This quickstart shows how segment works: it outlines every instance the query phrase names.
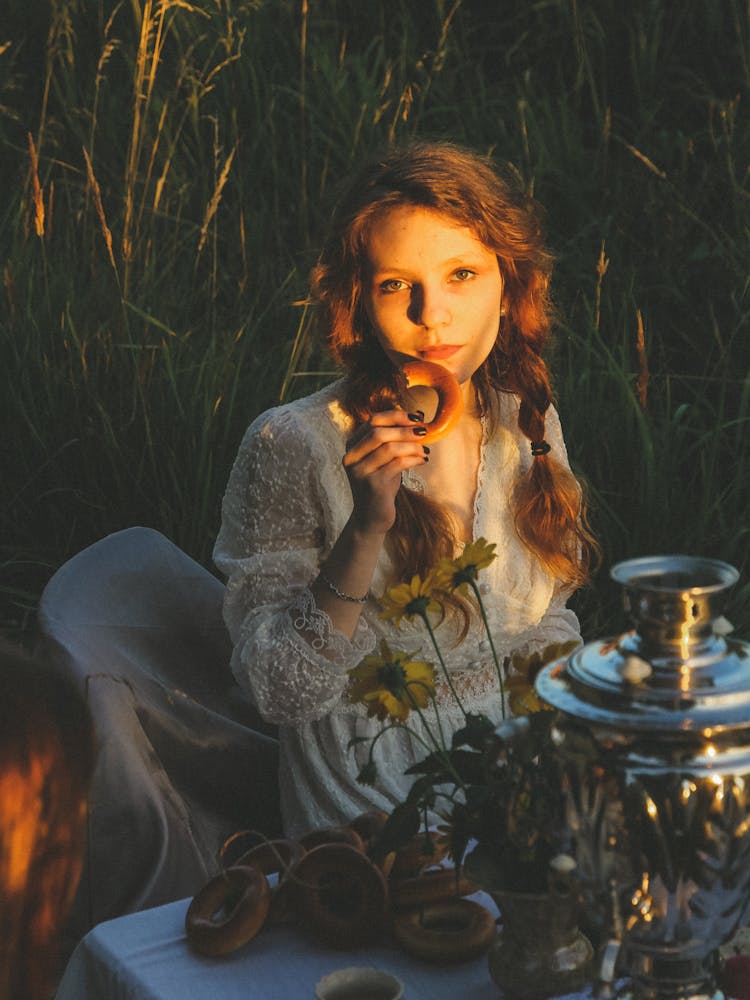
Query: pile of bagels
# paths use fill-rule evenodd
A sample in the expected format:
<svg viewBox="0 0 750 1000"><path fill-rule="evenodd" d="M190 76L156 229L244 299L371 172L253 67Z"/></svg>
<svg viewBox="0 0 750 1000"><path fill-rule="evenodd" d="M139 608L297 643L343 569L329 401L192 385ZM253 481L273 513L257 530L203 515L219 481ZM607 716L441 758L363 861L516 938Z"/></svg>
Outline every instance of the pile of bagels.
<svg viewBox="0 0 750 1000"><path fill-rule="evenodd" d="M429 962L444 963L467 961L484 953L495 938L495 917L476 901L466 898L478 888L452 866L441 864L446 852L435 835L418 834L403 848L376 863L373 848L388 816L383 812L371 810L346 825L316 830L297 840L264 840L243 853L195 895L186 913L185 926L189 945L199 954L213 957L229 954L251 941L266 924L295 923L321 946L340 949L362 948L383 940L389 932L397 944L408 954Z"/></svg>

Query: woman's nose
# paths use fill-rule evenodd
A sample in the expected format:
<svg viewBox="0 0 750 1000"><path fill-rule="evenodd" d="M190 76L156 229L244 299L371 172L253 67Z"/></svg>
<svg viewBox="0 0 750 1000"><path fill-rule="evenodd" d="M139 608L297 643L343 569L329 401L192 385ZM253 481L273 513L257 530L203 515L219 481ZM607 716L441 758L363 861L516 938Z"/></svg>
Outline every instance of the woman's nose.
<svg viewBox="0 0 750 1000"><path fill-rule="evenodd" d="M410 319L415 323L429 329L447 325L450 321L451 315L446 298L446 292L438 287L414 284L410 306Z"/></svg>

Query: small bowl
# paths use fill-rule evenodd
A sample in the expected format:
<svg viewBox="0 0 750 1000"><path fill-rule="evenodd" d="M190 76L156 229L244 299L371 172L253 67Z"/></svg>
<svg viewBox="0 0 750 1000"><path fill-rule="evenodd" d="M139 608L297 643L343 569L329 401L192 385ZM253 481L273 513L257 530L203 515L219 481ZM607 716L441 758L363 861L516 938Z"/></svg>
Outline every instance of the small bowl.
<svg viewBox="0 0 750 1000"><path fill-rule="evenodd" d="M347 967L335 971L325 976L317 983L315 995L318 1000L400 1000L403 996L403 984L396 976L372 967Z"/></svg>

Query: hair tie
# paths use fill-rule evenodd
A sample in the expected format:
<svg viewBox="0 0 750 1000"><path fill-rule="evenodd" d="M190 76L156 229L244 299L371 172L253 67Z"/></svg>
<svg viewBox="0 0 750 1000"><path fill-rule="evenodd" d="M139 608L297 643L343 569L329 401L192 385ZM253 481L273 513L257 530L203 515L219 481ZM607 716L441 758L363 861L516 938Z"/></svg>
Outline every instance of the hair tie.
<svg viewBox="0 0 750 1000"><path fill-rule="evenodd" d="M531 441L531 452L532 456L542 456L548 454L551 450L550 444L545 440L541 440L539 441Z"/></svg>

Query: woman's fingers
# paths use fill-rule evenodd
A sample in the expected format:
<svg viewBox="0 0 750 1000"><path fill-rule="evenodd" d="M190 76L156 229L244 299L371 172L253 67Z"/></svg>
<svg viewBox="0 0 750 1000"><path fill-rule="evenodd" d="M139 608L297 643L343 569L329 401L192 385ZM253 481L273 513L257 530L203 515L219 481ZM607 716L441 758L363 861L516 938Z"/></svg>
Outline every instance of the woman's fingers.
<svg viewBox="0 0 750 1000"><path fill-rule="evenodd" d="M399 443L411 448L416 456L421 452L420 439L426 432L423 424L420 419L422 414L410 415L399 409L375 414L352 435L348 442L344 463L348 467L360 461L368 455L385 446ZM384 458L378 464L383 464Z"/></svg>
<svg viewBox="0 0 750 1000"><path fill-rule="evenodd" d="M344 464L350 477L366 478L383 469L390 469L394 472L415 465L423 463L428 453L417 440L411 441L396 440L392 439L376 443L371 449L366 447L354 449L345 456Z"/></svg>
<svg viewBox="0 0 750 1000"><path fill-rule="evenodd" d="M377 413L352 436L343 460L352 492L355 519L367 530L388 531L395 517L395 498L401 483L401 473L407 469L420 465L427 459L429 449L420 443L425 430L421 420L422 414L409 415L399 410Z"/></svg>

